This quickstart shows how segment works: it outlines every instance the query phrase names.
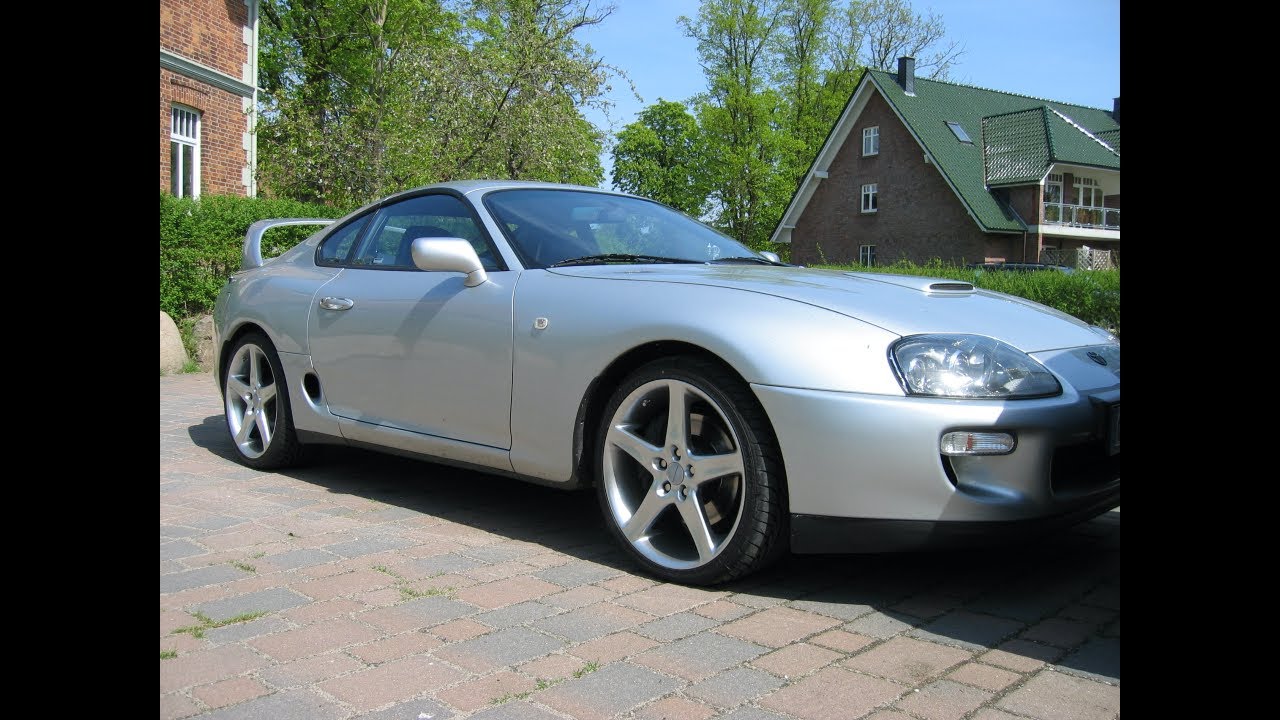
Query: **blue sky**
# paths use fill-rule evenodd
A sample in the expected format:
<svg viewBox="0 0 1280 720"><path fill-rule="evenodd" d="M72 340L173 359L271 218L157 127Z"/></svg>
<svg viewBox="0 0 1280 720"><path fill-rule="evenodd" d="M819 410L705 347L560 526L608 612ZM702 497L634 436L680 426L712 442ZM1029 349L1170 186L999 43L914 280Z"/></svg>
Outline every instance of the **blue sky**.
<svg viewBox="0 0 1280 720"><path fill-rule="evenodd" d="M941 14L949 40L959 41L966 50L951 72L950 81L1110 110L1113 98L1120 96L1120 0L915 0L912 4L915 12ZM587 112L587 118L611 136L635 118L639 111L660 99L682 101L705 89L705 80L698 62L695 42L684 35L676 19L681 15L696 16L699 4L696 0L610 0L618 9L601 24L578 33L580 40L590 45L604 61L626 71L642 100L637 100L626 81L613 77L608 98L616 104L607 117L598 111ZM601 158L606 170L603 186L610 187L611 164L607 153Z"/></svg>

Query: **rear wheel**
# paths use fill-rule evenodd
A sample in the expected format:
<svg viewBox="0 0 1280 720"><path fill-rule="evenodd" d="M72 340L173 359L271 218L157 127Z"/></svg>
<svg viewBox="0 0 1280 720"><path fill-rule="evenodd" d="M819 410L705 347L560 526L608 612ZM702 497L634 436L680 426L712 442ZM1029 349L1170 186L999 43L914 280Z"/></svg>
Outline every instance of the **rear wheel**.
<svg viewBox="0 0 1280 720"><path fill-rule="evenodd" d="M274 469L290 466L298 460L301 448L291 418L287 384L280 361L269 339L261 333L250 333L238 340L232 351L224 376L223 396L227 424L240 462L256 469Z"/></svg>
<svg viewBox="0 0 1280 720"><path fill-rule="evenodd" d="M776 441L764 412L744 382L720 365L697 358L681 357L656 361L638 369L621 384L608 403L598 435L598 494L610 530L633 557L654 574L675 582L703 585L719 583L759 570L786 550L785 480Z"/></svg>

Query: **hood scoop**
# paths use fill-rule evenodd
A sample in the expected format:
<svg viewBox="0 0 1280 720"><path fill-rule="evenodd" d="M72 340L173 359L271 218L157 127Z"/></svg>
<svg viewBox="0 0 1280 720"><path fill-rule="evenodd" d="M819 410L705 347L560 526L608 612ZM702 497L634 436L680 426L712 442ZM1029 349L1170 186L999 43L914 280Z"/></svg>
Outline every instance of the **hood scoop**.
<svg viewBox="0 0 1280 720"><path fill-rule="evenodd" d="M869 273L857 273L849 272L845 275L862 280L877 282L915 290L934 295L966 295L975 293L975 287L968 282L916 276Z"/></svg>

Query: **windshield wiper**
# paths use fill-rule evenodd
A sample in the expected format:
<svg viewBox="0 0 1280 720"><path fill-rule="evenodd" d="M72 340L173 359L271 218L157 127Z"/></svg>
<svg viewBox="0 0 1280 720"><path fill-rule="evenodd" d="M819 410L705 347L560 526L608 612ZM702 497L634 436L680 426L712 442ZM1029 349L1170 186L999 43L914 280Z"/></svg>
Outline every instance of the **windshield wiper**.
<svg viewBox="0 0 1280 720"><path fill-rule="evenodd" d="M779 264L762 257L754 256L737 256L733 257L728 257L720 258L710 261L711 264L732 263L751 263L769 265L777 265Z"/></svg>
<svg viewBox="0 0 1280 720"><path fill-rule="evenodd" d="M550 265L551 268L577 265L588 265L617 263L621 264L632 263L676 263L683 264L696 263L700 261L659 256L634 254L611 253L585 256L563 260Z"/></svg>

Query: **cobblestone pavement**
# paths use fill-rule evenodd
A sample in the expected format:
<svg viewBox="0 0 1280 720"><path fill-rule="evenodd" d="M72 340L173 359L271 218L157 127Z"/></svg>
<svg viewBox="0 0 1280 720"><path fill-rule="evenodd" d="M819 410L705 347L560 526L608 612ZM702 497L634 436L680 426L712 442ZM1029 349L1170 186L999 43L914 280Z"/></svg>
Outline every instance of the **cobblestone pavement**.
<svg viewBox="0 0 1280 720"><path fill-rule="evenodd" d="M876 556L798 556L751 579L711 590L655 582L637 571L608 538L593 494L557 491L502 478L345 448L324 448L317 463L282 473L261 473L236 464L210 374L160 377L160 718L476 720L622 719L841 720L973 720L1118 718L1120 706L1120 515L1118 510L1048 539L996 550Z"/></svg>

